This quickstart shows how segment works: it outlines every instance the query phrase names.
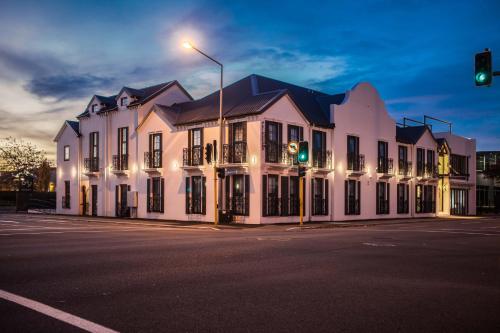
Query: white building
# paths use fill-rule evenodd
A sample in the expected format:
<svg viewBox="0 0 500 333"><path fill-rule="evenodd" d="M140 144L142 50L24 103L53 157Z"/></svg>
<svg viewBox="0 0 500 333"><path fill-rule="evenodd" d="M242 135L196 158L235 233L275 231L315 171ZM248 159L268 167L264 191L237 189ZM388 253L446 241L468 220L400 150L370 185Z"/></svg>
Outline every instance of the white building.
<svg viewBox="0 0 500 333"><path fill-rule="evenodd" d="M224 88L224 136L222 165L225 169L222 208L231 212L233 221L252 224L290 222L297 222L299 213L299 187L296 158L287 152L287 142L308 140L310 149L310 158L305 179L304 221L321 221L430 216L453 213L464 215L475 214L475 160L475 141L447 133L432 133L428 126L398 127L386 111L384 103L373 86L362 82L346 93L331 95L256 75L251 75ZM55 139L58 146L57 212L63 214L84 214L102 216L128 216L144 218L188 221L213 222L215 210L214 165L205 160L205 148L219 138L219 106L218 91L195 101L176 80L159 85L142 89L123 88L117 95L108 97L94 96L84 112L78 116L78 122L66 121ZM443 168L437 164L463 163L463 159L454 156L464 156L469 177L459 177L448 164Z"/></svg>

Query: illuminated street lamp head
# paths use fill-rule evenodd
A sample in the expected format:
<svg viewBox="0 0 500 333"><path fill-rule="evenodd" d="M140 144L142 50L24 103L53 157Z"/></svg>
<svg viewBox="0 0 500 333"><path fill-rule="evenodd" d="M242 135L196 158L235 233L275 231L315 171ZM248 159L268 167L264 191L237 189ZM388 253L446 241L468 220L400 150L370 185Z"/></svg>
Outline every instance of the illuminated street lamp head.
<svg viewBox="0 0 500 333"><path fill-rule="evenodd" d="M191 43L187 41L184 41L182 44L183 47L187 49L192 49L193 47Z"/></svg>

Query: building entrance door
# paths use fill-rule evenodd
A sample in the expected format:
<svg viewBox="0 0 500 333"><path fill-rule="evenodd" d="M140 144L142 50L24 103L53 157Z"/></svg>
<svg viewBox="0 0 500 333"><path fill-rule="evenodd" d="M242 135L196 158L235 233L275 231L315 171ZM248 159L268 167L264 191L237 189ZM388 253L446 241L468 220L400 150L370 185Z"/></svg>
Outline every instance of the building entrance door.
<svg viewBox="0 0 500 333"><path fill-rule="evenodd" d="M87 214L88 216L88 204L87 191L86 186L82 186L81 188L82 202L82 215L86 216Z"/></svg>
<svg viewBox="0 0 500 333"><path fill-rule="evenodd" d="M97 211L98 193L98 189L97 185L91 185L91 196L92 204L91 202L92 210L92 216L97 216Z"/></svg>
<svg viewBox="0 0 500 333"><path fill-rule="evenodd" d="M451 191L450 206L450 214L453 215L467 215L468 211L468 190L464 189L453 189L452 187Z"/></svg>

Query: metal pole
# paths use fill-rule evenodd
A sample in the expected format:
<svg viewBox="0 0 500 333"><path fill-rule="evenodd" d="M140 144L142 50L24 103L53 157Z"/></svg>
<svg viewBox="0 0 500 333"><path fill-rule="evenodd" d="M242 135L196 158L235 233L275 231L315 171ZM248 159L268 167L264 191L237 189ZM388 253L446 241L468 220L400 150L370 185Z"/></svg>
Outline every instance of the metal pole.
<svg viewBox="0 0 500 333"><path fill-rule="evenodd" d="M304 215L303 208L303 199L304 201L303 194L303 178L305 177L299 177L299 203L300 221L300 226L303 226L303 213Z"/></svg>
<svg viewBox="0 0 500 333"><path fill-rule="evenodd" d="M219 99L220 97L219 106L219 141L218 162L219 166L222 162L223 138L223 65L219 63L220 67L220 94ZM218 212L219 216L221 215L223 203L222 192L222 177L218 181Z"/></svg>

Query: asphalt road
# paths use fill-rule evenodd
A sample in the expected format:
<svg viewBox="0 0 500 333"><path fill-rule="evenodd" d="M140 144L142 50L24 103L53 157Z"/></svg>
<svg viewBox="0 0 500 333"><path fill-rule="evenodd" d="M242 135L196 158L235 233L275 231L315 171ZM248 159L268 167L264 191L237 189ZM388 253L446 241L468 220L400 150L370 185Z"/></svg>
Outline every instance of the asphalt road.
<svg viewBox="0 0 500 333"><path fill-rule="evenodd" d="M48 216L0 214L0 290L33 300L116 331L137 332L500 332L500 218L434 221L380 226L300 230L286 226L217 230L203 226L165 225L161 227L112 223L57 216ZM0 332L82 332L77 327L0 298Z"/></svg>

